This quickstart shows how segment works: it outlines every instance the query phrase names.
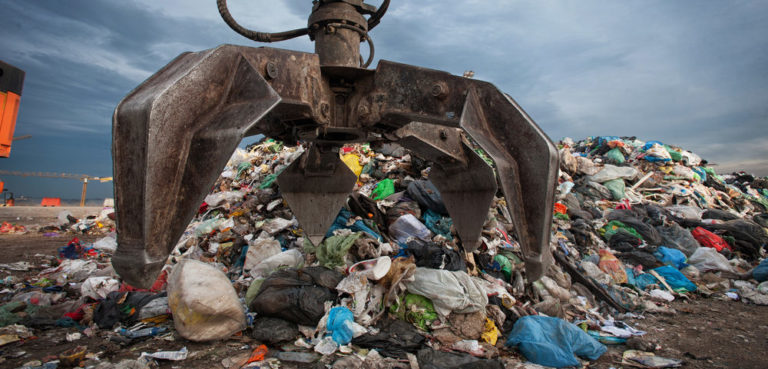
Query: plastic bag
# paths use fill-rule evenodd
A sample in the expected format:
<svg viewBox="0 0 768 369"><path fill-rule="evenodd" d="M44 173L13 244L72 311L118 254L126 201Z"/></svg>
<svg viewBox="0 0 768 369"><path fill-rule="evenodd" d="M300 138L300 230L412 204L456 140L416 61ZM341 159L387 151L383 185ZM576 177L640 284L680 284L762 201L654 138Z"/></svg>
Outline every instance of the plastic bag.
<svg viewBox="0 0 768 369"><path fill-rule="evenodd" d="M216 207L220 205L226 204L230 204L241 201L245 194L244 192L237 190L239 191L224 191L210 194L205 197L204 202L208 204L211 207Z"/></svg>
<svg viewBox="0 0 768 369"><path fill-rule="evenodd" d="M117 239L113 236L107 236L96 241L92 246L94 248L101 251L112 253L116 252L117 244Z"/></svg>
<svg viewBox="0 0 768 369"><path fill-rule="evenodd" d="M424 222L427 228L434 233L446 237L449 241L453 239L451 232L451 228L453 225L452 219L448 217L444 217L436 212L430 209L428 209L424 214Z"/></svg>
<svg viewBox="0 0 768 369"><path fill-rule="evenodd" d="M424 331L429 331L431 323L439 318L431 300L423 296L409 293L404 296L401 303L399 297L397 301L390 306L390 313L402 320L412 323Z"/></svg>
<svg viewBox="0 0 768 369"><path fill-rule="evenodd" d="M701 227L697 227L691 232L694 238L699 242L701 246L713 248L719 252L725 249L732 251L731 246L720 237L717 235Z"/></svg>
<svg viewBox="0 0 768 369"><path fill-rule="evenodd" d="M598 265L602 271L610 275L615 283L621 284L622 283L627 283L627 275L624 269L624 267L620 260L617 259L610 251L605 249L599 250L600 260Z"/></svg>
<svg viewBox="0 0 768 369"><path fill-rule="evenodd" d="M692 292L697 290L697 286L693 283L678 270L671 266L666 266L653 269L657 274L664 278L668 285L674 290L680 292Z"/></svg>
<svg viewBox="0 0 768 369"><path fill-rule="evenodd" d="M346 154L341 157L341 159L349 168L358 178L362 172L363 167L359 163L360 157L355 154Z"/></svg>
<svg viewBox="0 0 768 369"><path fill-rule="evenodd" d="M654 255L659 261L663 263L674 267L677 269L681 269L687 267L686 260L686 256L680 251L676 249L669 248L662 246L657 249Z"/></svg>
<svg viewBox="0 0 768 369"><path fill-rule="evenodd" d="M407 243L409 238L417 238L429 242L431 239L431 234L428 228L415 217L411 214L405 214L399 218L389 226L389 232L390 236L400 243L405 244Z"/></svg>
<svg viewBox="0 0 768 369"><path fill-rule="evenodd" d="M718 253L716 249L707 247L699 247L689 258L688 263L694 266L702 272L711 271L724 271L733 272L732 268L726 257Z"/></svg>
<svg viewBox="0 0 768 369"><path fill-rule="evenodd" d="M109 293L119 290L120 286L120 282L118 280L108 277L91 277L86 279L81 286L81 294L96 300L101 300L107 297Z"/></svg>
<svg viewBox="0 0 768 369"><path fill-rule="evenodd" d="M348 254L349 250L362 235L361 233L353 233L349 234L333 236L325 239L315 250L316 256L321 265L328 268L332 268L345 265L345 258Z"/></svg>
<svg viewBox="0 0 768 369"><path fill-rule="evenodd" d="M244 309L231 283L224 273L208 264L194 260L185 259L175 266L170 275L168 283L168 290L169 306L173 315L174 326L181 336L192 341L207 341L223 339L246 328L246 322Z"/></svg>
<svg viewBox="0 0 768 369"><path fill-rule="evenodd" d="M268 275L280 267L286 267L297 268L303 266L304 259L301 253L298 249L292 249L269 257L263 260L250 270L250 274L255 278L263 277Z"/></svg>
<svg viewBox="0 0 768 369"><path fill-rule="evenodd" d="M693 236L690 231L676 224L673 224L668 227L656 227L657 230L661 236L663 245L679 250L689 257L700 248L699 244Z"/></svg>
<svg viewBox="0 0 768 369"><path fill-rule="evenodd" d="M608 160L614 163L620 164L625 162L625 158L623 153L622 153L620 148L616 147L606 152L605 156Z"/></svg>
<svg viewBox="0 0 768 369"><path fill-rule="evenodd" d="M387 197L395 193L394 180L387 178L377 183L376 186L371 195L374 200L382 200Z"/></svg>
<svg viewBox="0 0 768 369"><path fill-rule="evenodd" d="M516 321L507 341L506 346L516 346L529 361L543 366L557 367L580 366L580 362L575 355L594 360L598 359L602 354L606 352L607 348L576 326L558 318L539 316L525 316Z"/></svg>
<svg viewBox="0 0 768 369"><path fill-rule="evenodd" d="M283 319L297 324L315 326L325 313L323 303L334 299L337 295L334 289L344 277L339 273L322 267L309 267L298 270L294 269L277 270L261 283L259 291L249 306L250 310L264 316L269 316Z"/></svg>
<svg viewBox="0 0 768 369"><path fill-rule="evenodd" d="M433 210L441 214L449 214L439 192L432 182L427 180L418 180L410 183L407 188L407 192L410 198L416 201L424 208Z"/></svg>
<svg viewBox="0 0 768 369"><path fill-rule="evenodd" d="M295 341L299 333L298 326L294 323L281 319L269 317L259 317L254 319L252 333L251 337L258 341L274 345L284 342Z"/></svg>
<svg viewBox="0 0 768 369"><path fill-rule="evenodd" d="M351 342L354 335L354 331L350 324L354 322L354 317L352 312L346 307L334 307L329 312L327 323L327 331L331 334L334 341L340 345L345 345Z"/></svg>
<svg viewBox="0 0 768 369"><path fill-rule="evenodd" d="M404 283L410 293L421 295L428 298L432 301L437 312L442 316L446 316L452 312L463 313L468 313L480 311L487 305L488 299L484 289L473 281L466 272L440 270L418 267L414 273L414 280Z"/></svg>
<svg viewBox="0 0 768 369"><path fill-rule="evenodd" d="M763 282L767 280L768 280L768 258L761 261L761 262L752 272L753 278L759 282Z"/></svg>
<svg viewBox="0 0 768 369"><path fill-rule="evenodd" d="M406 255L413 255L416 261L416 265L420 267L425 267L435 269L443 269L453 271L466 270L466 263L458 251L445 248L431 242L426 242L419 239L413 239L407 243L405 251Z"/></svg>
<svg viewBox="0 0 768 369"><path fill-rule="evenodd" d="M243 270L252 270L263 261L282 252L279 241L269 238L261 238L250 241L243 266Z"/></svg>
<svg viewBox="0 0 768 369"><path fill-rule="evenodd" d="M625 196L626 186L623 179L615 179L604 182L603 185L611 192L613 200L617 201L623 199Z"/></svg>
<svg viewBox="0 0 768 369"><path fill-rule="evenodd" d="M597 174L587 177L587 180L596 182L601 183L616 179L626 179L630 180L635 178L639 172L638 170L632 167L622 167L606 164Z"/></svg>

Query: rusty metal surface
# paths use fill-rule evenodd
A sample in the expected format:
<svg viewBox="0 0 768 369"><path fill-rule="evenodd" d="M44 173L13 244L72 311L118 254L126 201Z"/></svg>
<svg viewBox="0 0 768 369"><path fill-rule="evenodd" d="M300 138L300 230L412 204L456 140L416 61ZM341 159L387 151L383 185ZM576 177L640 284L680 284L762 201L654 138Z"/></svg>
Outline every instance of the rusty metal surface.
<svg viewBox="0 0 768 369"><path fill-rule="evenodd" d="M128 95L117 107L113 119L113 153L119 246L113 261L115 270L132 286L149 286L242 137L259 133L290 143L307 142L310 148L278 177L278 185L289 206L313 244L320 241L354 186L355 176L338 158L338 147L351 142L396 141L435 163L430 178L440 191L466 251L476 249L481 230L498 185L492 168L469 147L462 132L468 134L493 160L526 261L526 272L529 280L539 279L551 261L549 242L557 167L557 150L548 138L513 100L488 83L455 76L445 72L380 60L376 70L358 69L361 34L349 27L367 28L359 13L382 15L357 0L318 2L309 23L309 33L317 42L317 55L278 49L226 45L200 52L182 54ZM341 19L348 27L334 28Z"/></svg>
<svg viewBox="0 0 768 369"><path fill-rule="evenodd" d="M295 161L279 175L277 179L281 194L299 222L306 235L314 245L318 245L323 238L352 191L357 178L353 172L340 160L338 148L328 147L320 149L317 144L313 144L308 151Z"/></svg>

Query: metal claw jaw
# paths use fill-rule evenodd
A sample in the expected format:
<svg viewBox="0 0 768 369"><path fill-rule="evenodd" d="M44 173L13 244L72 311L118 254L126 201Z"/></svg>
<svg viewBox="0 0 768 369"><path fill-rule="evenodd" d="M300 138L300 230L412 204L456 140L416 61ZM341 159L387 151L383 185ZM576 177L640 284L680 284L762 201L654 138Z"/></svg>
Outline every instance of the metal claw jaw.
<svg viewBox="0 0 768 369"><path fill-rule="evenodd" d="M338 158L338 148L345 143L392 139L435 162L430 178L441 193L465 249L470 252L478 247L481 230L498 185L493 170L461 138L462 129L493 159L524 255L529 280L538 279L551 261L549 241L557 167L557 150L547 137L514 101L487 83L454 76L447 73L382 60L375 71L353 67L321 66L317 55L278 49L225 45L210 50L183 54L132 91L117 107L113 119L113 153L118 241L118 248L112 262L117 272L127 283L141 288L151 285L242 137L259 133L288 142L307 141L310 148L278 177L279 189L312 243L318 244L354 186L355 176Z"/></svg>

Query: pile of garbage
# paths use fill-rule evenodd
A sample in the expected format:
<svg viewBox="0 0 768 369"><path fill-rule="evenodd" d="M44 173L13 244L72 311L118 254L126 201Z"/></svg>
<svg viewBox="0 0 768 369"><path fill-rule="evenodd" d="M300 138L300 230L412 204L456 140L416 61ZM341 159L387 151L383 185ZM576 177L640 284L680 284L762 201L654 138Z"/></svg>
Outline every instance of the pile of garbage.
<svg viewBox="0 0 768 369"><path fill-rule="evenodd" d="M72 364L100 368L152 367L159 360L185 360L189 354L182 341L206 342L246 335L255 343L243 346L243 353L220 361L225 368L276 367L282 363L319 364L335 368L482 368L527 367L526 361L552 367L579 366L604 354L607 347L646 334L622 320L644 314L676 314L670 304L674 299L710 297L768 305L768 261L765 257L768 234L768 179L739 174L720 176L696 154L658 142L615 137L593 137L578 142L568 139L559 142L561 166L551 245L555 261L541 280L527 281L521 250L503 197L498 195L489 211L480 247L473 253L464 253L438 191L429 180L430 164L394 144L373 148L366 144L344 146L339 155L359 180L322 243L311 245L279 193L275 177L304 151L270 139L236 151L176 247L156 283L145 291L121 282L108 262L117 242L113 234L87 246L74 239L37 274L4 278L0 310L0 346L23 340L39 330L61 327L70 329L73 342L83 336L104 338L123 345L150 339L177 342L179 350L141 353L138 358L110 364L83 348L26 366L51 368ZM680 366L681 360L655 356L652 352L626 350L622 359L636 367Z"/></svg>

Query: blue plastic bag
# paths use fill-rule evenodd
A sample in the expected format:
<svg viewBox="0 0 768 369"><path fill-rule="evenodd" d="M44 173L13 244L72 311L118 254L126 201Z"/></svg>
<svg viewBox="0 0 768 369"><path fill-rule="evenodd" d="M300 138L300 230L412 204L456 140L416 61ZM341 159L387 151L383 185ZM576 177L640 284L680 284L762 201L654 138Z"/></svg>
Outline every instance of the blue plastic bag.
<svg viewBox="0 0 768 369"><path fill-rule="evenodd" d="M767 280L768 280L768 258L766 258L752 271L753 278L759 282L763 282Z"/></svg>
<svg viewBox="0 0 768 369"><path fill-rule="evenodd" d="M678 270L676 268L667 265L667 266L656 268L652 270L656 272L665 279L672 289L676 291L683 290L682 292L692 292L697 290L697 286Z"/></svg>
<svg viewBox="0 0 768 369"><path fill-rule="evenodd" d="M684 268L688 266L686 263L687 259L685 255L679 250L661 246L653 254L659 261L665 264L675 267L676 269L680 269Z"/></svg>
<svg viewBox="0 0 768 369"><path fill-rule="evenodd" d="M426 226L429 230L436 234L446 237L449 241L453 239L451 234L450 229L453 224L452 219L448 217L444 217L436 212L430 209L428 209L424 214L423 218Z"/></svg>
<svg viewBox="0 0 768 369"><path fill-rule="evenodd" d="M329 229L325 236L325 237L329 237L333 236L333 232L338 229L346 228L351 230L354 232L364 232L370 235L374 238L381 242L383 239L380 235L360 220L355 221L352 225L348 226L347 227L347 223L354 214L346 209L342 208L336 218L334 222Z"/></svg>
<svg viewBox="0 0 768 369"><path fill-rule="evenodd" d="M575 325L559 318L538 316L525 316L516 321L507 341L506 346L516 346L526 359L536 364L553 367L581 366L574 354L592 360L596 360L608 349Z"/></svg>
<svg viewBox="0 0 768 369"><path fill-rule="evenodd" d="M661 285L660 281L652 275L648 273L645 273L638 275L634 278L634 282L633 284L641 290L645 290L648 285Z"/></svg>
<svg viewBox="0 0 768 369"><path fill-rule="evenodd" d="M338 345L345 345L351 342L354 333L349 325L354 319L353 313L347 307L334 307L329 312L327 323L327 331L332 334L332 338Z"/></svg>

